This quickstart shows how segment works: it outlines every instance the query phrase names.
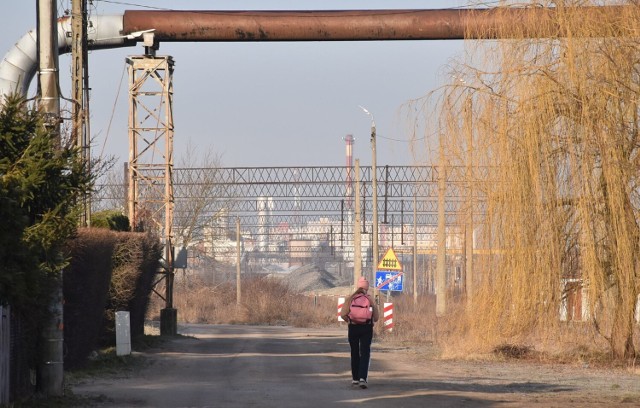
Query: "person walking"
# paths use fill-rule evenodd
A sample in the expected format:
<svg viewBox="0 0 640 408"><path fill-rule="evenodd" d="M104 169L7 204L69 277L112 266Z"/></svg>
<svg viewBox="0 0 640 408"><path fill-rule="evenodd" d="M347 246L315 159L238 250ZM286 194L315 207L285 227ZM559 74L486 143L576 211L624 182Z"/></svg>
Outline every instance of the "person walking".
<svg viewBox="0 0 640 408"><path fill-rule="evenodd" d="M370 353L373 334L374 323L378 320L379 316L378 309L371 295L367 293L369 286L369 282L365 277L361 276L358 281L356 290L345 302L341 312L342 319L348 322L348 337L351 353L351 361L352 385L359 385L362 389L367 388L368 373L370 360Z"/></svg>

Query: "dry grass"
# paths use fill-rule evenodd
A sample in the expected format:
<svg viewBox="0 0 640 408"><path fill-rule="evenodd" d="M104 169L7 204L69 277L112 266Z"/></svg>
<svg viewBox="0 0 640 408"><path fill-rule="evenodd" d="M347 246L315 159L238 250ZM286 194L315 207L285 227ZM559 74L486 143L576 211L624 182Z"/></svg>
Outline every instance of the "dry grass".
<svg viewBox="0 0 640 408"><path fill-rule="evenodd" d="M240 305L236 301L236 282L224 282L214 286L198 281L192 281L176 286L174 298L174 307L178 309L178 318L181 322L192 323L223 324L248 324L291 325L299 327L322 327L335 322L336 308L333 298L325 297L315 297L296 293L279 279L254 277L242 280L241 297ZM150 310L157 312L163 307L158 298ZM157 316L151 315L150 319L157 319Z"/></svg>
<svg viewBox="0 0 640 408"><path fill-rule="evenodd" d="M337 296L316 296L305 293L298 293L290 288L283 280L264 277L252 277L242 281L241 304L236 303L236 282L225 282L214 286L195 280L175 285L174 307L178 309L178 320L185 323L290 325L298 327L324 327L337 326ZM390 299L394 303L395 325L392 335L382 333L382 306L380 306L381 320L378 325L378 335L387 341L409 344L434 344L437 339L437 326L434 312L435 297L421 298L416 304L411 296L401 295ZM152 320L159 320L159 310L165 306L160 299L155 297L148 317Z"/></svg>
<svg viewBox="0 0 640 408"><path fill-rule="evenodd" d="M393 317L394 327L391 333L383 332L383 321L382 304L380 308L380 321L378 325L378 331L386 342L404 345L433 345L437 343L438 335L438 327L435 315L435 296L421 297L415 304L412 296L402 294L394 297L389 300L393 303Z"/></svg>

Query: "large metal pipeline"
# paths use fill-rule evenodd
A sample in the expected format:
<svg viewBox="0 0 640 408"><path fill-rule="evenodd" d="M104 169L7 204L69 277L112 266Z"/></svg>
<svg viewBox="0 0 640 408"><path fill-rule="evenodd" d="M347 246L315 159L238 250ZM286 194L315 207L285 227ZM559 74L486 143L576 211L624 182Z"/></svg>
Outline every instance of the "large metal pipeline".
<svg viewBox="0 0 640 408"><path fill-rule="evenodd" d="M152 29L155 40L160 42L286 41L363 41L386 40L424 40L558 37L568 35L556 24L555 13L562 12L574 18L578 15L585 25L594 20L603 26L620 28L618 35L625 35L624 25L619 23L633 6L604 6L556 9L552 8L522 8L502 7L486 9L421 10L260 11L170 11L128 10L122 15L94 17L91 22L92 29L89 33L89 48L94 49L130 46L143 39L135 34ZM26 93L37 68L36 37L33 29L21 38L13 49L9 50L0 64L0 105L4 96L11 92ZM70 26L68 18L61 18L58 27L58 41L61 54L70 51Z"/></svg>
<svg viewBox="0 0 640 408"><path fill-rule="evenodd" d="M567 35L556 23L555 13L564 13L570 18L580 17L581 21L593 20L613 26L618 26L629 6L607 6L554 9L537 7L529 8L502 7L485 9L384 10L285 11L125 11L123 23L125 33L154 29L155 38L159 41L348 41L480 39L546 37L559 37Z"/></svg>

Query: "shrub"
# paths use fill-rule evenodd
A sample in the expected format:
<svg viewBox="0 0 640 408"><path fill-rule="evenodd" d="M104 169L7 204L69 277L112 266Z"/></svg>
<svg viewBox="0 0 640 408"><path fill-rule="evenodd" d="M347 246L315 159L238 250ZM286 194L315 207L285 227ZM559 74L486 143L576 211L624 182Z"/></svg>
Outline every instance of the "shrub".
<svg viewBox="0 0 640 408"><path fill-rule="evenodd" d="M121 212L117 210L106 210L92 214L91 221L91 226L97 228L104 228L109 229L115 231L131 231L130 224L128 217Z"/></svg>
<svg viewBox="0 0 640 408"><path fill-rule="evenodd" d="M130 311L131 336L136 337L144 334L144 321L155 276L160 267L160 261L162 248L158 240L152 236L144 233L118 233L120 239L114 250L111 283L109 290L109 300L105 312L106 323L103 334L103 345L115 345L115 311Z"/></svg>

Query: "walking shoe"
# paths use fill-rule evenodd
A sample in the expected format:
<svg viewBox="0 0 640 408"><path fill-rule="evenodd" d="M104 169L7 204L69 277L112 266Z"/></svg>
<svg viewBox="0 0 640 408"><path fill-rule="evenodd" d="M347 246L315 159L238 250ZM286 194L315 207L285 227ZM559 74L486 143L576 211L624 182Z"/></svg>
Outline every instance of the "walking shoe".
<svg viewBox="0 0 640 408"><path fill-rule="evenodd" d="M354 385L359 385L359 381L357 380L352 380L351 384Z"/></svg>
<svg viewBox="0 0 640 408"><path fill-rule="evenodd" d="M367 382L366 380L361 378L359 381L359 384L360 388L365 389L367 388Z"/></svg>

